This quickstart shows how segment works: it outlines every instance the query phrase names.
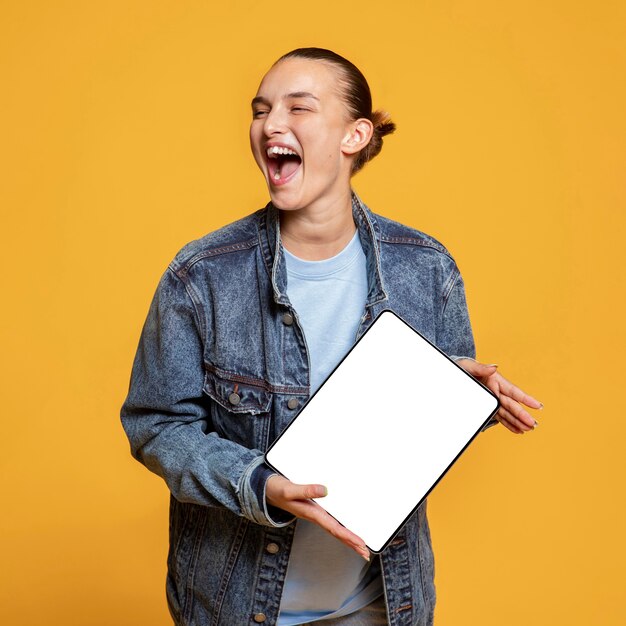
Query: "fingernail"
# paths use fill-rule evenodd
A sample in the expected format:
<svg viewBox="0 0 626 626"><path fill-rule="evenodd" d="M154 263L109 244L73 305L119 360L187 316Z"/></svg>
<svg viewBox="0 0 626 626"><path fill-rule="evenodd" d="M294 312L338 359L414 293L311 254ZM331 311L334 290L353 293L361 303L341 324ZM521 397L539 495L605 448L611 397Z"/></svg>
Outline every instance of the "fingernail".
<svg viewBox="0 0 626 626"><path fill-rule="evenodd" d="M328 491L327 487L323 486L322 485L320 492L321 490L321 494L320 497L324 497L328 495Z"/></svg>
<svg viewBox="0 0 626 626"><path fill-rule="evenodd" d="M369 551L366 545L360 544L353 544L355 551L367 561L370 562Z"/></svg>
<svg viewBox="0 0 626 626"><path fill-rule="evenodd" d="M539 424L535 419L533 429L537 427Z"/></svg>
<svg viewBox="0 0 626 626"><path fill-rule="evenodd" d="M543 403L540 403L540 406L538 410L542 410L544 407Z"/></svg>
<svg viewBox="0 0 626 626"><path fill-rule="evenodd" d="M494 363L490 364L487 364L487 366L499 367L498 366L498 364Z"/></svg>

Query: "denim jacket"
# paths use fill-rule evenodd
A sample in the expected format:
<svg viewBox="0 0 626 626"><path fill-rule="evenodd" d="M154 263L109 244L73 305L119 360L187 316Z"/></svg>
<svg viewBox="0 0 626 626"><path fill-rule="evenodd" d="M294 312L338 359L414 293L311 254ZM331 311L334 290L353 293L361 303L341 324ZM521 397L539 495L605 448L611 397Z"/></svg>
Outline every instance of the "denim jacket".
<svg viewBox="0 0 626 626"><path fill-rule="evenodd" d="M133 457L164 479L170 491L169 542L166 585L167 604L176 626L239 626L276 623L296 521L287 513L266 505L263 454L309 397L309 360L306 341L296 313L286 294L287 278L280 234L279 211L271 204L184 246L170 263L159 282L143 328L133 366L128 394L120 413ZM383 309L392 309L449 356L475 358L475 347L467 310L463 281L453 258L436 239L371 211L353 190L352 211L366 257L369 291L355 342ZM435 599L433 552L424 502L379 558L390 626L426 626L432 624Z"/></svg>

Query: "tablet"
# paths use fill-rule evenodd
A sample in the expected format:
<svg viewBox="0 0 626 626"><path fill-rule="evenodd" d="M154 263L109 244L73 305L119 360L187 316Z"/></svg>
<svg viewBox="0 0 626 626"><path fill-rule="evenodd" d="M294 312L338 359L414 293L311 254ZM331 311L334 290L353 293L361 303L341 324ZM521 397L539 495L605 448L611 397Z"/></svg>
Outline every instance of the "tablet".
<svg viewBox="0 0 626 626"><path fill-rule="evenodd" d="M371 552L378 553L384 549L500 406L497 397L394 312L384 309L266 452L265 459L268 465L296 484L322 484L328 487L328 496L314 500L344 526L362 538Z"/></svg>

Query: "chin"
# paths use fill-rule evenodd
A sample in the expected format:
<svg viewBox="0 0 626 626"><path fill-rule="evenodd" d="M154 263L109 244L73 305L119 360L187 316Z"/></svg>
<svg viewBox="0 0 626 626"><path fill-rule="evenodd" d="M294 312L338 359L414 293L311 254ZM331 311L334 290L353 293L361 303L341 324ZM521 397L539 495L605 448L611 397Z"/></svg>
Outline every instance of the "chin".
<svg viewBox="0 0 626 626"><path fill-rule="evenodd" d="M269 190L271 200L273 205L280 210L296 210L302 207L302 203L300 199L286 191L278 190L270 187Z"/></svg>

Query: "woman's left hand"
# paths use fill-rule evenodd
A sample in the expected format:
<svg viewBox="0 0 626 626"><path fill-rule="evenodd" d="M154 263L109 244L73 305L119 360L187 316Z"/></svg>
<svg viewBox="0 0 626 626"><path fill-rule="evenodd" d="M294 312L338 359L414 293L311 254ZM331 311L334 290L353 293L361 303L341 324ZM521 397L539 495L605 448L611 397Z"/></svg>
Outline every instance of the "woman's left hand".
<svg viewBox="0 0 626 626"><path fill-rule="evenodd" d="M532 430L538 425L535 419L523 408L522 404L535 409L542 409L544 404L523 391L505 378L497 371L497 365L488 365L468 358L456 359L456 363L471 375L491 390L498 398L501 405L494 417L507 428L514 433L519 434Z"/></svg>

